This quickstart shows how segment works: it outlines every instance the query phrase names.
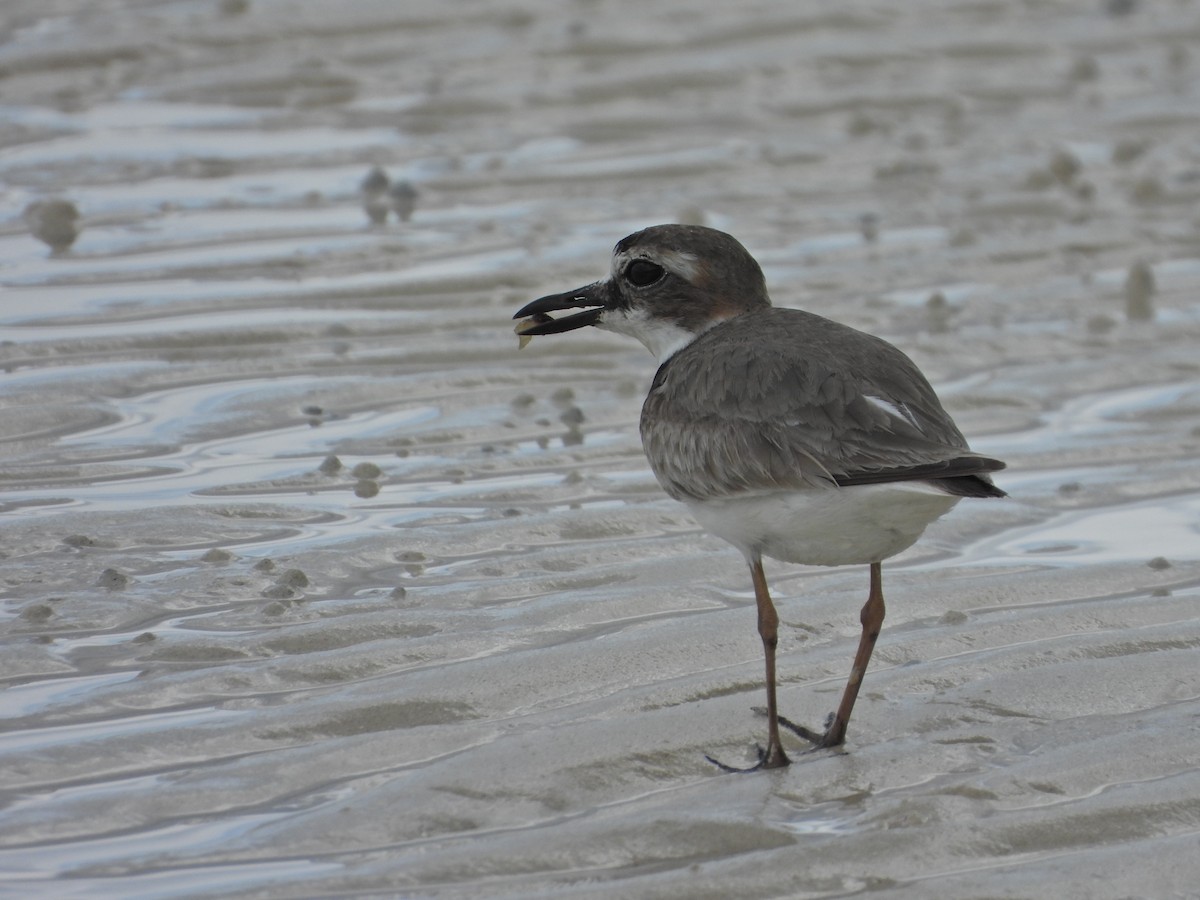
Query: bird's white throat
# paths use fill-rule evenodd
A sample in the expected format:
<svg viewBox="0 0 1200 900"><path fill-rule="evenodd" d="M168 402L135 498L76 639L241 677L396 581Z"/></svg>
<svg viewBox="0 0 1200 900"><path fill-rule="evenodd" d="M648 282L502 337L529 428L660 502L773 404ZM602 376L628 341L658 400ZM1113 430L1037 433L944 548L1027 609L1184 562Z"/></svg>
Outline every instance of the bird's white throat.
<svg viewBox="0 0 1200 900"><path fill-rule="evenodd" d="M610 309L605 311L595 327L631 337L642 343L661 364L694 340L698 335L670 321L650 314L643 309Z"/></svg>

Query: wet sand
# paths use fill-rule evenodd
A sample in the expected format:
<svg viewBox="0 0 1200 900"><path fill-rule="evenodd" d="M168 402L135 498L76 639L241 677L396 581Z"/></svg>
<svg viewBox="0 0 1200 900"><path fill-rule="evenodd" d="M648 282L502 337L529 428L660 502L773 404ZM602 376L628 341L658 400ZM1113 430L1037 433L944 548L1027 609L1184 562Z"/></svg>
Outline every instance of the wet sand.
<svg viewBox="0 0 1200 900"><path fill-rule="evenodd" d="M1199 16L1191 4L782 4L499 3L124 2L8 0L0 39L0 895L28 897L609 897L1184 898L1200 880L1200 620L1200 301ZM520 354L509 316L525 300L602 276L616 239L661 221L697 221L731 231L762 261L776 304L806 308L887 337L919 361L977 450L1009 460L1004 503L964 503L884 571L889 614L843 753L795 751L790 769L746 777L721 775L703 757L748 762L762 733L761 657L749 580L737 553L700 530L652 481L635 426L654 363L636 344L596 332L536 340ZM781 613L780 704L787 715L816 725L836 703L853 653L866 570L768 565ZM418 191L412 217L371 225L359 185L374 164ZM38 242L21 210L54 197L76 204L81 231L67 250Z"/></svg>

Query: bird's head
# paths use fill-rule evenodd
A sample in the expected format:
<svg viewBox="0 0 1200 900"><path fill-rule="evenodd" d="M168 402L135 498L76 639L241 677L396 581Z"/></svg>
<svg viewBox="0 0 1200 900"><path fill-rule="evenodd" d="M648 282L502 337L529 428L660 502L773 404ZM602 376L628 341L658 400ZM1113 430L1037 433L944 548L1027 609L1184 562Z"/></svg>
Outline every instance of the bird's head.
<svg viewBox="0 0 1200 900"><path fill-rule="evenodd" d="M615 246L608 278L565 293L546 296L527 304L513 316L524 321L516 329L521 337L554 334L590 326L634 337L644 344L661 362L716 324L741 314L771 305L760 266L743 246L729 234L707 227L672 224L653 226L626 237ZM555 318L550 313L575 309L582 311Z"/></svg>

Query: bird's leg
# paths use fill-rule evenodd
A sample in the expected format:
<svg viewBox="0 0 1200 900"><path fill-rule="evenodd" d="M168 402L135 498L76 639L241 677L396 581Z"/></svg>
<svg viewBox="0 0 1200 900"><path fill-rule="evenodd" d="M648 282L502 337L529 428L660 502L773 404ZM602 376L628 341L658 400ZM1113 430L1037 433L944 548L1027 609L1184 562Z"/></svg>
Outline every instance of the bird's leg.
<svg viewBox="0 0 1200 900"><path fill-rule="evenodd" d="M782 718L779 722L819 748L835 747L843 744L848 723L885 616L885 608L881 584L881 563L875 562L870 565L870 588L868 598L859 615L863 630L847 684L837 711L833 714L823 734L817 733Z"/></svg>
<svg viewBox="0 0 1200 900"><path fill-rule="evenodd" d="M790 761L784 751L780 739L776 697L775 656L778 637L779 618L769 593L760 557L749 561L755 592L758 616L758 630L763 643L765 662L765 676L767 696L768 744L766 749L759 747L759 762L748 769L737 769L719 762L711 757L705 757L725 771L736 772L754 771L765 768L777 768L787 766Z"/></svg>
<svg viewBox="0 0 1200 900"><path fill-rule="evenodd" d="M750 567L756 598L758 617L758 629L763 645L765 661L765 678L767 698L768 746L761 762L763 768L785 767L790 761L784 752L780 738L776 696L776 684L775 661L779 618L769 593L761 558L755 558Z"/></svg>

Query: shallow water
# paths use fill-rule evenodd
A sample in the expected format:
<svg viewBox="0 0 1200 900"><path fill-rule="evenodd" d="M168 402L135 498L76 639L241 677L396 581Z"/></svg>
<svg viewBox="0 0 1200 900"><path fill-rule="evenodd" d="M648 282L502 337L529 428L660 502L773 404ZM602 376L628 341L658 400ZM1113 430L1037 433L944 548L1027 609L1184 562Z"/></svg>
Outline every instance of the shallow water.
<svg viewBox="0 0 1200 900"><path fill-rule="evenodd" d="M532 1L446 10L444 4L252 0L241 14L218 2L10 3L0 28L0 574L0 894L25 897L836 897L1189 897L1200 874L1200 776L1196 775L1200 489L1200 247L1195 10L1185 4L980 4L692 6ZM843 753L794 754L790 769L743 778L721 776L702 756L748 761L761 734L761 658L749 582L739 558L660 492L642 458L635 421L653 366L640 347L599 332L540 339L518 354L509 316L528 299L601 277L613 242L639 226L695 220L734 232L762 262L777 304L809 308L888 337L918 360L977 449L1008 459L1005 503L964 503L886 570L889 617ZM865 572L768 566L781 611L781 705L813 724L837 703L853 650ZM411 221L369 226L357 185L374 163L421 191ZM53 254L25 230L24 206L58 194L79 206L84 228L69 252ZM1150 318L1128 316L1126 278L1140 260L1153 272Z"/></svg>

